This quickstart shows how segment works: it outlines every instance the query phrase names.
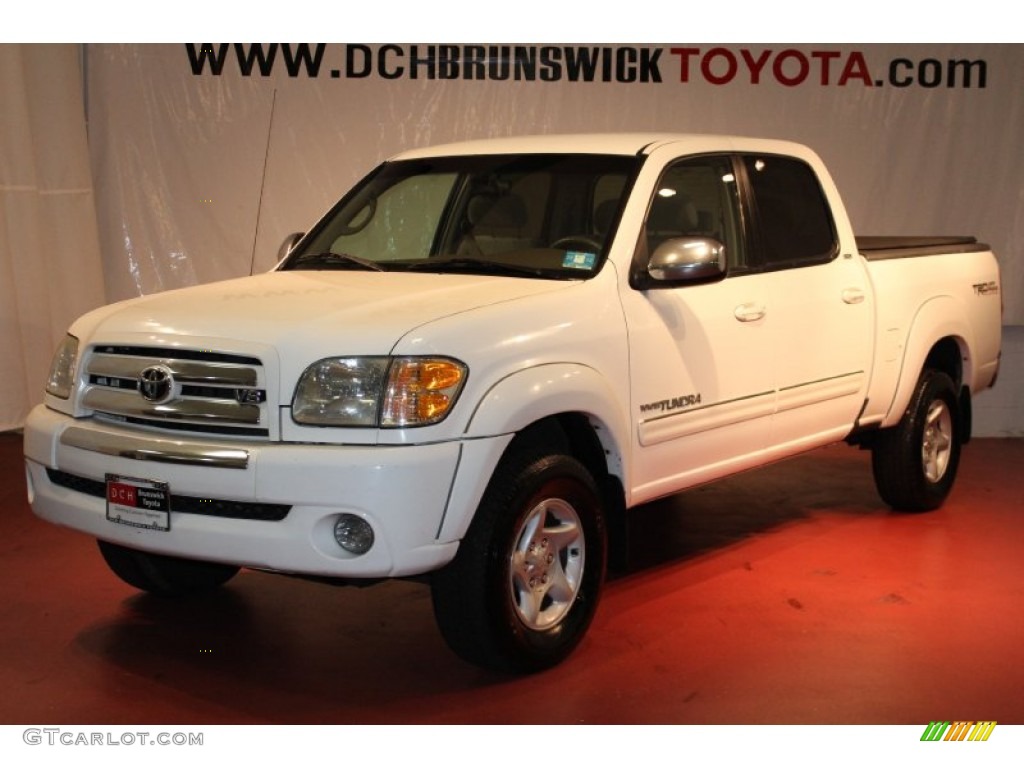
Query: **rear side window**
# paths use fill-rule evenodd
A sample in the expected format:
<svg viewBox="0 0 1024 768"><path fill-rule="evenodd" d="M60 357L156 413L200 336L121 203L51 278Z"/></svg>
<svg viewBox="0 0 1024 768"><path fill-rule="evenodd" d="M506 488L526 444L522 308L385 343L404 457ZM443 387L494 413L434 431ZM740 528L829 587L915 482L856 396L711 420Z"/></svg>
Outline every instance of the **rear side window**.
<svg viewBox="0 0 1024 768"><path fill-rule="evenodd" d="M793 158L766 155L762 156L747 156L743 158L756 206L762 250L766 268L773 269L797 266L828 261L837 253L836 233L829 206L815 174L807 164Z"/></svg>

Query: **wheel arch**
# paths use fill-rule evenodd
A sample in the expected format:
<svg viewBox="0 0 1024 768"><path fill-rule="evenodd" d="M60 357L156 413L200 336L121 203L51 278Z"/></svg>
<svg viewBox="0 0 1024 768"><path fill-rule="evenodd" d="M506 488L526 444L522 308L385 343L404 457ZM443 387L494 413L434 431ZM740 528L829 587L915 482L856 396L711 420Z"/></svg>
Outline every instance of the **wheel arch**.
<svg viewBox="0 0 1024 768"><path fill-rule="evenodd" d="M952 379L957 390L961 389L964 379L963 373L964 363L964 343L962 338L950 336L946 336L935 343L929 351L924 363L924 368L938 370L944 372Z"/></svg>
<svg viewBox="0 0 1024 768"><path fill-rule="evenodd" d="M924 304L915 317L907 337L904 357L894 397L882 426L889 427L899 422L907 408L923 371L930 368L944 372L953 380L959 399L966 382L972 381L973 372L971 352L973 344L971 333L958 303L951 297L940 297Z"/></svg>
<svg viewBox="0 0 1024 768"><path fill-rule="evenodd" d="M618 529L625 504L623 488L627 461L628 430L625 425L624 408L605 379L592 368L571 364L549 364L521 371L496 382L480 400L466 427L465 436L469 440L508 435L508 441L484 460L485 466L475 465L464 473L461 467L451 499L458 501L457 510L450 504L441 534L444 540L458 540L464 536L495 469L510 454L539 444L577 459L590 473L604 495L610 530Z"/></svg>
<svg viewBox="0 0 1024 768"><path fill-rule="evenodd" d="M534 426L551 420L560 426L568 438L574 454L592 471L623 479L626 473L628 436L629 432L625 417L626 405L607 380L595 369L581 364L557 363L536 366L510 375L495 383L479 401L465 428L465 437L471 438L505 434L519 435Z"/></svg>

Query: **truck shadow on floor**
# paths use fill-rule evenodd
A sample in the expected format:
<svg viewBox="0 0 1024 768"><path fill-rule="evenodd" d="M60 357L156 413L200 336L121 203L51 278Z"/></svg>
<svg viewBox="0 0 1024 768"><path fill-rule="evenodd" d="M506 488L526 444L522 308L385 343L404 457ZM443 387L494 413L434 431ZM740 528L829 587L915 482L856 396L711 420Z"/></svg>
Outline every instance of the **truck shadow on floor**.
<svg viewBox="0 0 1024 768"><path fill-rule="evenodd" d="M639 506L627 512L624 530L621 526L616 534L625 536L625 546L617 543L611 576L629 575L673 562L682 561L735 543L754 535L808 519L820 511L846 515L885 514L888 510L877 494L871 478L870 456L844 446L834 446L765 468L755 470Z"/></svg>
<svg viewBox="0 0 1024 768"><path fill-rule="evenodd" d="M473 692L498 686L515 692L525 681L475 669L459 660L446 647L434 623L427 585L393 580L365 588L337 587L245 570L222 591L182 601L136 594L124 600L116 613L78 633L77 642L84 650L108 663L112 677L133 679L130 687L151 699L191 701L194 719L156 707L143 710L156 722L411 723L487 721ZM751 537L804 521L820 512L856 516L886 514L870 482L870 469L854 451L824 451L648 504L629 512L627 577L678 566ZM572 674L573 659L545 676ZM444 712L428 703L439 694L447 699ZM142 722L135 707L130 722ZM612 588L621 574L609 574Z"/></svg>
<svg viewBox="0 0 1024 768"><path fill-rule="evenodd" d="M110 616L77 634L78 646L106 662L112 678L131 678L130 688L149 691L147 698L178 700L183 694L197 712L211 711L209 720L199 715L198 722L262 722L301 723L394 722L394 703L469 685L482 674L462 663L447 650L434 624L428 588L424 585L394 581L365 588L340 588L245 570L225 587L211 594L185 599L167 599L141 594L126 598ZM157 708L140 710L157 722L167 719ZM402 720L419 721L413 710Z"/></svg>

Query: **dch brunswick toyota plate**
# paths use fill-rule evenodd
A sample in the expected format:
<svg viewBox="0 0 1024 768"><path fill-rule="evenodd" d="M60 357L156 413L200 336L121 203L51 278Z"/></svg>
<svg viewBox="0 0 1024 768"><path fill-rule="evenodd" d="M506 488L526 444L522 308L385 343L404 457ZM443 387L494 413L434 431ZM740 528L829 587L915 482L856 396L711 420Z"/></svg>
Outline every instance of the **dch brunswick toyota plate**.
<svg viewBox="0 0 1024 768"><path fill-rule="evenodd" d="M170 528L170 496L168 483L121 476L107 473L106 477L107 503L106 518L112 522L135 527L168 532Z"/></svg>

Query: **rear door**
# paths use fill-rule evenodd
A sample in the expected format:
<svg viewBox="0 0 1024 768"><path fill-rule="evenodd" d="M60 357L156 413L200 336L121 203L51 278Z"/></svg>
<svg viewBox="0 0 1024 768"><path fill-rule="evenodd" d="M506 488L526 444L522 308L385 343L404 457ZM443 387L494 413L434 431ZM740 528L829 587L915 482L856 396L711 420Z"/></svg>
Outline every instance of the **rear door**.
<svg viewBox="0 0 1024 768"><path fill-rule="evenodd" d="M831 208L813 168L801 160L780 155L742 155L740 166L752 200L755 247L772 295L771 320L777 351L774 361L777 410L768 443L774 450L785 453L844 437L856 419L865 398L874 336L872 295L863 263L857 252L841 253Z"/></svg>

